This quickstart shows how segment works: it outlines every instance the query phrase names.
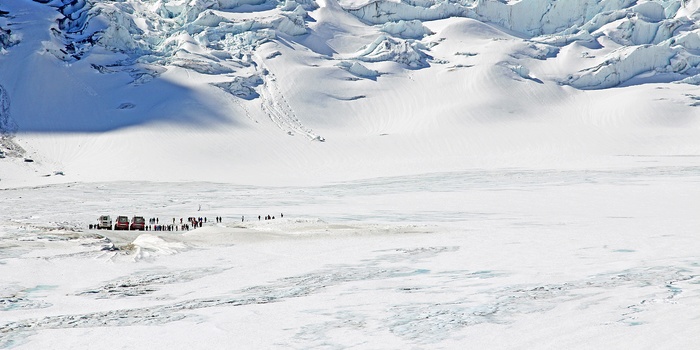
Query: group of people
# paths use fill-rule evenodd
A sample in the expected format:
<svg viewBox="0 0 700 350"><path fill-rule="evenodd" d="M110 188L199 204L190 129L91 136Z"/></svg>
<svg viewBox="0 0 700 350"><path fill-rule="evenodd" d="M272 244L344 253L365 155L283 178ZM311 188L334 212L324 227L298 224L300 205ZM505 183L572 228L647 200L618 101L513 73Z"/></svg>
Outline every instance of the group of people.
<svg viewBox="0 0 700 350"><path fill-rule="evenodd" d="M275 218L275 216L266 215L264 218L264 220L274 220ZM280 218L284 218L283 213L280 213ZM263 218L259 215L258 218L259 221Z"/></svg>
<svg viewBox="0 0 700 350"><path fill-rule="evenodd" d="M179 225L176 218L172 218L172 224L160 224L160 219L156 217L156 218L149 218L149 224L144 226L146 231L188 231L195 228L204 226L202 225L207 222L207 217L188 217L186 221L182 218L179 219ZM221 217L216 217L217 223L223 222Z"/></svg>
<svg viewBox="0 0 700 350"><path fill-rule="evenodd" d="M185 223L181 217L179 220L180 223L179 228L176 224L176 220L177 219L173 218L173 225L159 225L159 218L153 218L149 220L150 224L154 226L154 231L176 231L180 230L183 231L190 230L190 228L195 228L202 227L203 223L207 223L207 217L189 217ZM267 215L263 217L259 215L257 220L274 220L276 216ZM222 223L223 218L219 216L215 217L216 223ZM245 222L245 216L241 216L241 222ZM283 213L280 213L280 218L284 217ZM149 225L147 225L147 230L151 230Z"/></svg>

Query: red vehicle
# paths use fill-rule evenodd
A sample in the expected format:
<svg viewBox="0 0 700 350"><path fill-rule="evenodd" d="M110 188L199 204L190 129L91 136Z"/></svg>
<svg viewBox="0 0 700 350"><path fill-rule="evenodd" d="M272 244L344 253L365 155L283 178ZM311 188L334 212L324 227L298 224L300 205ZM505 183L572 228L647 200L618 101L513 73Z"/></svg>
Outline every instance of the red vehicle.
<svg viewBox="0 0 700 350"><path fill-rule="evenodd" d="M145 229L145 221L144 217L138 216L134 216L131 221L130 230L139 230L144 231Z"/></svg>
<svg viewBox="0 0 700 350"><path fill-rule="evenodd" d="M129 220L127 216L119 216L116 218L116 222L114 226L114 230L128 230L129 228Z"/></svg>

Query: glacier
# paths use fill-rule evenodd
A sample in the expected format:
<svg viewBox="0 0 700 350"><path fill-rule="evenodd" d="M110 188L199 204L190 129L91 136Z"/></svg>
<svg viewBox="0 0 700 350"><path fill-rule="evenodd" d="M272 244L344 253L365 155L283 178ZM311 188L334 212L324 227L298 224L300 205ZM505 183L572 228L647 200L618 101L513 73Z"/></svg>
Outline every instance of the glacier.
<svg viewBox="0 0 700 350"><path fill-rule="evenodd" d="M600 63L552 79L582 89L597 89L617 86L644 72L675 73L674 81L692 81L698 73L699 7L697 0L685 1L580 0L576 1L533 0L513 1L401 1L379 0L363 3L341 2L333 9L353 15L368 26L376 26L387 38L378 33L372 50L383 41L387 52L383 54L364 52L344 59L399 62L410 68L428 68L426 49L419 47L434 45L433 33L421 23L455 17L472 18L513 33L524 41L560 47L580 43L596 48L590 52L602 58ZM55 48L47 50L66 63L83 58L97 48L125 55L119 62L122 67L141 63L160 66L176 65L195 68L214 74L232 73L231 69L223 69L216 58L224 55L229 64L246 65L245 53L255 49L261 43L282 36L298 37L309 35L309 25L315 22L310 12L335 0L330 0L322 4L312 1L219 1L211 0L183 1L142 1L36 0L55 8L58 13L52 39ZM4 29L0 29L0 44L4 50L17 41ZM199 51L205 52L210 58L189 62L180 56ZM4 10L3 22L11 21L11 11Z"/></svg>

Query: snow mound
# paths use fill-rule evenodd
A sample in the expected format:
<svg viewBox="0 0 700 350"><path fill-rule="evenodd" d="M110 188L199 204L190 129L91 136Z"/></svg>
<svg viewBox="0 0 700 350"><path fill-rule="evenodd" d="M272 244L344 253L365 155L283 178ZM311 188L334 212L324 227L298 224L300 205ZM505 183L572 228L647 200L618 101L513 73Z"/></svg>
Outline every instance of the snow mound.
<svg viewBox="0 0 700 350"><path fill-rule="evenodd" d="M263 79L256 75L246 77L235 77L233 81L229 82L221 83L216 83L212 85L216 86L232 95L248 100L250 100L258 97L260 95L255 91L255 87L263 84Z"/></svg>
<svg viewBox="0 0 700 350"><path fill-rule="evenodd" d="M566 83L582 89L597 89L614 87L636 76L646 72L667 73L677 73L698 72L698 56L686 57L672 50L666 45L645 45L634 47L625 47L608 55L607 60L595 67L589 68L569 77Z"/></svg>
<svg viewBox="0 0 700 350"><path fill-rule="evenodd" d="M503 63L504 66L521 78L534 81L540 83L542 83L542 81L531 75L531 73L529 69L528 68L521 65L512 64L508 63Z"/></svg>
<svg viewBox="0 0 700 350"><path fill-rule="evenodd" d="M342 61L336 65L341 68L358 77L368 79L376 79L380 74L378 71L370 69L358 62Z"/></svg>
<svg viewBox="0 0 700 350"><path fill-rule="evenodd" d="M156 255L171 255L187 249L185 244L178 242L169 242L158 236L151 234L141 234L131 243L135 248L135 259L147 258Z"/></svg>
<svg viewBox="0 0 700 350"><path fill-rule="evenodd" d="M420 39L428 35L435 34L423 25L420 21L416 20L406 21L401 20L397 22L389 22L385 23L381 26L381 30L386 33L402 38L409 39Z"/></svg>
<svg viewBox="0 0 700 350"><path fill-rule="evenodd" d="M215 75L220 75L229 74L235 72L233 68L224 65L210 60L195 59L185 58L175 58L170 64L177 67L185 68L202 74Z"/></svg>
<svg viewBox="0 0 700 350"><path fill-rule="evenodd" d="M356 54L356 59L366 62L372 62L393 61L405 65L410 68L422 68L428 66L427 59L432 58L423 51L427 49L421 43L409 40L404 40L391 38L381 34L375 41L365 47Z"/></svg>
<svg viewBox="0 0 700 350"><path fill-rule="evenodd" d="M699 85L700 87L700 74L690 77L686 78L678 82L680 83L684 83L694 85Z"/></svg>

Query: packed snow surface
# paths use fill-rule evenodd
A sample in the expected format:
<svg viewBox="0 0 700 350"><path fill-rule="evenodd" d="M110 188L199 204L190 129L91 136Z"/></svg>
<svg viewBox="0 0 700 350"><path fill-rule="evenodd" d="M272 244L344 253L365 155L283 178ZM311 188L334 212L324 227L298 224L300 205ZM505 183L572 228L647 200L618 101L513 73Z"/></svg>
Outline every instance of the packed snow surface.
<svg viewBox="0 0 700 350"><path fill-rule="evenodd" d="M157 349L461 348L498 349L654 348L695 349L700 325L700 242L700 0L518 0L375 0L1 0L0 11L0 349L140 348ZM187 231L113 231L90 229L100 215L158 218L164 225L192 217L206 217L203 227Z"/></svg>

